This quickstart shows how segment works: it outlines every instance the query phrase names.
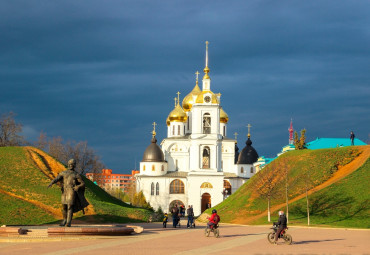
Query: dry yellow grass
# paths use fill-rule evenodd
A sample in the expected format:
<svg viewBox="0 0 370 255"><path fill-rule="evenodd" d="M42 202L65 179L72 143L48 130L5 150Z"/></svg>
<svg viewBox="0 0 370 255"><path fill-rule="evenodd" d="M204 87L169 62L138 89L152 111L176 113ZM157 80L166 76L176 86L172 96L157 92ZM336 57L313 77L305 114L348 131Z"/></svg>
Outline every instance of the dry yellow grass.
<svg viewBox="0 0 370 255"><path fill-rule="evenodd" d="M14 197L30 203L46 211L52 215L59 218L63 217L60 209L56 209L52 207L39 202L39 201L21 196L17 195L17 194L6 191L0 189L0 193L6 194L6 195Z"/></svg>
<svg viewBox="0 0 370 255"><path fill-rule="evenodd" d="M24 148L27 152L27 154L36 167L50 179L54 179L59 173L66 170L65 166L41 150L33 147L28 146ZM28 197L33 197L33 195L27 195L27 198L21 198L34 204L42 208L49 208L49 207L45 205L41 207L42 203L36 202L38 201L28 199ZM85 211L85 215L94 215L95 213L94 207L90 204L84 211ZM60 216L62 212L59 212L58 216ZM50 210L45 209L49 212Z"/></svg>

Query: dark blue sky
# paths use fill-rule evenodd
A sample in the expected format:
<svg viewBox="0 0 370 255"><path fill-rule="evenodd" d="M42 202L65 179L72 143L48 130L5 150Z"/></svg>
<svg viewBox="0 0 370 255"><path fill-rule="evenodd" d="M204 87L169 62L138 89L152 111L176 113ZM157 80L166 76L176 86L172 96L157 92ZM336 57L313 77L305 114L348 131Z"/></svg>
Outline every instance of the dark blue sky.
<svg viewBox="0 0 370 255"><path fill-rule="evenodd" d="M181 101L195 86L195 71L204 69L205 41L209 41L209 62L212 92L222 93L221 104L229 116L228 135L239 132L238 143L240 149L244 147L247 133L246 124L251 123L253 145L261 156L274 157L288 141L288 129L291 117L297 132L306 127L308 141L321 137L348 137L351 130L363 141L369 142L370 125L370 1L123 1L9 1L0 2L0 114L12 111L18 114L16 119L24 125L24 134L28 140L36 140L42 130L50 137L60 136L67 140L86 141L101 157L106 166L120 173L125 173L138 166L144 151L150 142L153 121L157 122L157 138L159 142L166 136L166 118L173 108L176 92L180 91Z"/></svg>

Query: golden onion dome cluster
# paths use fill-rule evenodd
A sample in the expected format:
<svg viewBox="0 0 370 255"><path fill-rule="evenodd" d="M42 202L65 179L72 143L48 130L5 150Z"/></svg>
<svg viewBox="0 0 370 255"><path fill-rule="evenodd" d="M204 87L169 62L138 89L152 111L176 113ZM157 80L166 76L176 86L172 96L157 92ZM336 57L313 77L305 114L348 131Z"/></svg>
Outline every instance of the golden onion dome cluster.
<svg viewBox="0 0 370 255"><path fill-rule="evenodd" d="M184 111L187 112L191 110L193 103L194 105L194 100L193 96L196 96L200 94L201 92L200 88L199 88L198 84L196 84L192 91L185 97L184 98L182 102L182 106Z"/></svg>

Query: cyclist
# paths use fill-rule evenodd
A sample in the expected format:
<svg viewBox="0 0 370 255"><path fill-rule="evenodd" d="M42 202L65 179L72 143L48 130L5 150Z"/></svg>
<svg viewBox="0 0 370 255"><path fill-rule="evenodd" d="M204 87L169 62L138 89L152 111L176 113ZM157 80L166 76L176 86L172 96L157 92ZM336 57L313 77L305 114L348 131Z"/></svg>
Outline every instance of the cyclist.
<svg viewBox="0 0 370 255"><path fill-rule="evenodd" d="M274 245L275 243L276 245L276 241L277 242L281 232L285 229L287 228L287 219L284 213L284 211L279 211L279 219L277 223L275 223L273 224L278 226L277 232L276 230Z"/></svg>
<svg viewBox="0 0 370 255"><path fill-rule="evenodd" d="M213 229L215 225L216 227L217 225L218 224L220 220L220 216L217 214L217 210L213 208L211 217L207 217L207 218L209 221L207 224L207 228L209 228Z"/></svg>

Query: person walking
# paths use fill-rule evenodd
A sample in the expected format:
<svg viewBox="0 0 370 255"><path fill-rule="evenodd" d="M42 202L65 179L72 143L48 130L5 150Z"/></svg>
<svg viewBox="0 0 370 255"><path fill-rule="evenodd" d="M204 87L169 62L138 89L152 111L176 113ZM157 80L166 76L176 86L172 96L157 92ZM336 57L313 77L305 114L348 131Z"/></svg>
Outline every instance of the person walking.
<svg viewBox="0 0 370 255"><path fill-rule="evenodd" d="M178 217L179 213L179 209L177 204L175 204L175 205L172 209L171 211L172 215L173 222L173 226L175 229L178 223L179 217L179 215Z"/></svg>
<svg viewBox="0 0 370 255"><path fill-rule="evenodd" d="M193 224L194 214L192 206L189 205L187 211L188 220L187 224L187 228L190 228Z"/></svg>
<svg viewBox="0 0 370 255"><path fill-rule="evenodd" d="M350 134L351 146L354 146L354 141L355 135L353 131L351 131Z"/></svg>
<svg viewBox="0 0 370 255"><path fill-rule="evenodd" d="M166 228L166 225L168 221L168 214L166 213L164 214L163 223L163 228Z"/></svg>

